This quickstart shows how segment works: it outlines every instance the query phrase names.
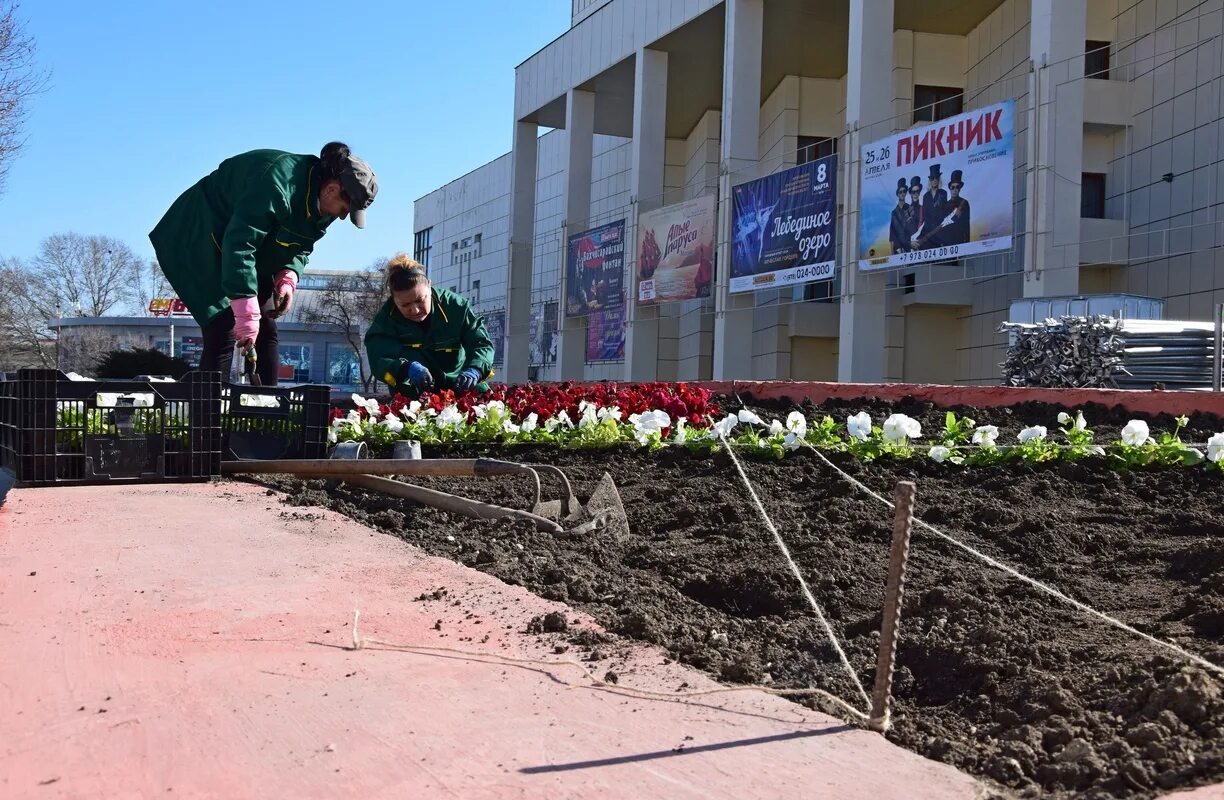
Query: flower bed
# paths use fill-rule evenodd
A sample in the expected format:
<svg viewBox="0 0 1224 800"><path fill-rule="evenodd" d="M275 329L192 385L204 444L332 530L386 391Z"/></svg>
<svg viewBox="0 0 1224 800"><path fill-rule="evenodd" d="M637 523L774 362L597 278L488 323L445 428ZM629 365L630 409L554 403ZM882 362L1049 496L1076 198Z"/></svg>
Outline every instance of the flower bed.
<svg viewBox="0 0 1224 800"><path fill-rule="evenodd" d="M1186 443L1181 436L1190 418L1175 417L1169 429L1154 433L1143 419L1131 419L1102 446L1082 410L1058 411L1042 423L1025 426L1010 442L1001 440L999 427L949 409L944 413L941 428L931 430L908 414L895 412L875 419L865 410L838 418L829 414L815 416L796 409L778 419L746 407L725 416L707 390L683 384L616 384L498 387L488 394L442 392L409 402L398 395L389 405L353 394L354 410L333 409L329 442L363 441L377 453L386 454L397 440L415 440L427 444L544 444L573 448L601 448L633 443L654 451L665 445L682 445L694 451L710 451L726 444L743 447L776 458L808 446L831 452L847 452L861 460L922 457L953 465L985 466L1008 462L1072 461L1104 457L1113 467L1200 466L1220 472L1224 458L1224 432L1214 432L1201 443Z"/></svg>

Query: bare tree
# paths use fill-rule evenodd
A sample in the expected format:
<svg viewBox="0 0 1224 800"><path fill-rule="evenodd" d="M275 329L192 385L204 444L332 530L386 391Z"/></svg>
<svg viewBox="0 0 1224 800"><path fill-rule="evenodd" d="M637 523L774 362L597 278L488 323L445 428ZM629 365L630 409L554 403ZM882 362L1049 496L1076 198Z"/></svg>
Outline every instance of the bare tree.
<svg viewBox="0 0 1224 800"><path fill-rule="evenodd" d="M2 193L9 167L24 144L22 130L30 99L45 88L48 77L34 66L35 45L17 15L19 4L14 0L0 0L0 193Z"/></svg>
<svg viewBox="0 0 1224 800"><path fill-rule="evenodd" d="M0 262L0 283L4 288L0 302L0 361L13 367L56 365L56 331L49 327L51 320L68 316L100 317L114 310L126 309L141 291L135 276L148 267L123 243L110 237L67 233L53 235L42 242L38 255L31 262L10 259ZM85 369L100 346L91 342L75 348L86 355L75 358Z"/></svg>
<svg viewBox="0 0 1224 800"><path fill-rule="evenodd" d="M170 298L174 296L174 290L170 285L156 260L145 262L137 260L133 272L133 293L132 300L134 307L134 313L139 316L152 316L149 306L151 301L158 298Z"/></svg>
<svg viewBox="0 0 1224 800"><path fill-rule="evenodd" d="M65 313L93 317L100 316L135 299L133 276L138 275L143 263L126 244L109 236L87 236L70 232L50 236L43 240L33 263L39 289L47 295L44 301L54 298Z"/></svg>
<svg viewBox="0 0 1224 800"><path fill-rule="evenodd" d="M55 365L54 334L46 328L47 319L31 313L26 300L31 277L20 262L15 259L0 260L0 286L6 287L0 294L0 371L12 371L25 367L38 367L47 368Z"/></svg>
<svg viewBox="0 0 1224 800"><path fill-rule="evenodd" d="M364 335L375 315L385 300L383 277L386 259L382 259L363 270L330 277L323 288L299 295L301 305L297 315L303 323L332 325L340 329L353 352L358 366L362 388L368 391L373 384L366 362L362 357Z"/></svg>

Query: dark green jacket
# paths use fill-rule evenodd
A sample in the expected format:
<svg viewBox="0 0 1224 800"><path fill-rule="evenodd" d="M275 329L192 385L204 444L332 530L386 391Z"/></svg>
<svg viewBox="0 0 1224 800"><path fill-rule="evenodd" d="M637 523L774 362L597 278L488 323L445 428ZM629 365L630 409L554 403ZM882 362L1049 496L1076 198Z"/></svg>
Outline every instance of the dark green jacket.
<svg viewBox="0 0 1224 800"><path fill-rule="evenodd" d="M286 267L301 275L316 241L321 238L334 218L320 216L317 207L319 158L273 150L256 150L227 159L178 198L149 235L160 265L171 286L202 327L227 308L231 299L270 294L275 274Z"/></svg>
<svg viewBox="0 0 1224 800"><path fill-rule="evenodd" d="M491 376L494 348L481 318L474 313L466 299L448 290L434 287L431 314L424 324L405 319L391 299L386 301L374 318L364 340L373 375L401 393L415 397L418 393L409 385L398 385L397 377L403 362L418 361L433 375L435 389L453 389L459 373L470 367L477 369L481 376L477 389L482 392L488 388L485 382Z"/></svg>

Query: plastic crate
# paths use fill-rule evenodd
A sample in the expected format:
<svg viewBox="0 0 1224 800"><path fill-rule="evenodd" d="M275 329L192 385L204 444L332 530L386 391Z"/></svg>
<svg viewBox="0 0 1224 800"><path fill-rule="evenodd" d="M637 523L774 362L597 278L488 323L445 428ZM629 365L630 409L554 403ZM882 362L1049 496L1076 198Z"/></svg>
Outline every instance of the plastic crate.
<svg viewBox="0 0 1224 800"><path fill-rule="evenodd" d="M13 474L17 486L124 482L207 481L220 475L221 437L220 413L221 385L219 372L192 372L174 383L125 380L73 381L57 370L27 369L0 378L0 466Z"/></svg>
<svg viewBox="0 0 1224 800"><path fill-rule="evenodd" d="M312 459L326 458L330 403L330 387L318 385L301 385L288 388L225 384L223 388L223 459L227 461L245 460Z"/></svg>

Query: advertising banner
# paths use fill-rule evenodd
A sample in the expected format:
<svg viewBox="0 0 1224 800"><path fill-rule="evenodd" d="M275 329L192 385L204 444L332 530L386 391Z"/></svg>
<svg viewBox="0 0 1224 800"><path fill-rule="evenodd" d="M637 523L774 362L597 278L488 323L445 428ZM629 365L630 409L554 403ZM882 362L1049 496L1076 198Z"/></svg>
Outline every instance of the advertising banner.
<svg viewBox="0 0 1224 800"><path fill-rule="evenodd" d="M505 310L499 310L483 314L482 317L486 331L494 347L493 364L503 364L505 337Z"/></svg>
<svg viewBox="0 0 1224 800"><path fill-rule="evenodd" d="M836 180L837 159L834 155L733 187L732 256L730 292L739 293L834 278L837 219Z"/></svg>
<svg viewBox="0 0 1224 800"><path fill-rule="evenodd" d="M862 146L859 266L863 269L881 269L1011 249L1013 237L1014 100L974 110Z"/></svg>
<svg viewBox="0 0 1224 800"><path fill-rule="evenodd" d="M586 357L587 362L623 360L625 345L625 306L623 302L619 307L608 308L592 313L588 319Z"/></svg>
<svg viewBox="0 0 1224 800"><path fill-rule="evenodd" d="M716 196L706 195L644 213L639 216L637 243L638 303L649 304L709 297L713 289L716 227Z"/></svg>
<svg viewBox="0 0 1224 800"><path fill-rule="evenodd" d="M624 219L572 235L568 237L566 268L567 283L566 317L584 316L613 305L623 305L623 284L625 223Z"/></svg>

